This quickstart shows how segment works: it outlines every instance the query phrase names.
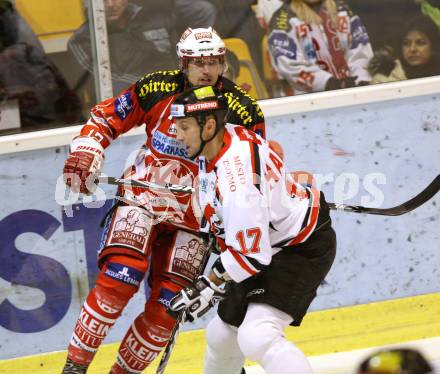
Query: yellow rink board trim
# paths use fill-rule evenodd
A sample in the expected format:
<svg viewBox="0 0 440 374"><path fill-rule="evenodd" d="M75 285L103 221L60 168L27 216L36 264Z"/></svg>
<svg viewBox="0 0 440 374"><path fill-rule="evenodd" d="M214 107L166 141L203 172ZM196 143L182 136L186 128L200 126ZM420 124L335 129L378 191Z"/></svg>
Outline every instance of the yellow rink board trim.
<svg viewBox="0 0 440 374"><path fill-rule="evenodd" d="M386 301L309 313L304 320L300 328L289 327L286 333L287 337L296 344L308 355L318 355L408 341L440 336L440 293ZM204 329L181 333L166 371L167 374L198 374L202 372L205 343ZM0 363L0 373L17 374L29 373L36 374L60 374L67 352L56 352L47 354L2 361ZM87 373L91 374L107 374L115 359L119 344L115 343L102 346ZM154 374L158 360L156 364L145 371Z"/></svg>

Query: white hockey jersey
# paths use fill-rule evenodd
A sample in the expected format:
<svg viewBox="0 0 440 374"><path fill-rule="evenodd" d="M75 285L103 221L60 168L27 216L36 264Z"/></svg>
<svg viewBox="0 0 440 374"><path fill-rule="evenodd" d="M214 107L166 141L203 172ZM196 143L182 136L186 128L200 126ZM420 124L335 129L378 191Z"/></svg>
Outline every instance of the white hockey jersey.
<svg viewBox="0 0 440 374"><path fill-rule="evenodd" d="M307 24L300 20L292 10L289 4L284 4L273 16L270 23L270 30L268 38L268 43L272 64L280 79L286 80L294 90L294 94L324 91L327 81L333 76L337 76L333 59L329 49L328 40L322 24ZM343 0L337 0L338 14L337 36L349 70L349 75L356 78L356 83L363 81L370 81L371 77L367 69L369 60L374 56L367 32L359 17L351 12Z"/></svg>
<svg viewBox="0 0 440 374"><path fill-rule="evenodd" d="M317 189L296 184L288 173L285 177L283 162L261 137L241 126L227 124L225 128L224 146L218 156L209 162L201 156L199 160L199 198L202 211L216 237L221 253L222 264L230 277L237 283L256 274L270 264L272 256L283 247L303 242L309 237L315 228L318 220L320 199L320 193Z"/></svg>

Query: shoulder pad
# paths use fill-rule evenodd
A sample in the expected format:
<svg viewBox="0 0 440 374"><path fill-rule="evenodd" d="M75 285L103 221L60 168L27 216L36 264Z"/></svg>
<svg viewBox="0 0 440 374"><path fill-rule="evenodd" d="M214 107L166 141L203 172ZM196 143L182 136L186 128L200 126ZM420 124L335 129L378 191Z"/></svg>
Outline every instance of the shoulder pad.
<svg viewBox="0 0 440 374"><path fill-rule="evenodd" d="M136 92L139 98L143 99L152 94L157 94L167 96L171 95L178 91L180 91L183 86L184 80L184 76L182 71L178 70L169 70L167 71L159 71L148 74L141 78L136 84Z"/></svg>
<svg viewBox="0 0 440 374"><path fill-rule="evenodd" d="M226 78L222 77L221 81L223 85L223 90L225 91L229 91L234 92L241 97L246 98L251 102L255 102L256 104L256 99L255 99L239 86L237 84L230 80Z"/></svg>
<svg viewBox="0 0 440 374"><path fill-rule="evenodd" d="M264 115L256 100L240 87L238 86L228 79L222 77L221 82L223 85L223 94L226 98L229 109L227 120L230 123L248 126L252 126L263 121L264 121Z"/></svg>

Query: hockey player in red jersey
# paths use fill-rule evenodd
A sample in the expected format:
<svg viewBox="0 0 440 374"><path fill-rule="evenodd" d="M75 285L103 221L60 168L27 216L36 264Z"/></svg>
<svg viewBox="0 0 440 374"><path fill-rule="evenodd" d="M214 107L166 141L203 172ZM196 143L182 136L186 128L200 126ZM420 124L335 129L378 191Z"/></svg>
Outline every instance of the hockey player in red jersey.
<svg viewBox="0 0 440 374"><path fill-rule="evenodd" d="M328 206L322 193L312 185L304 186L295 182L290 173L285 174L282 160L263 138L242 126L225 123L224 116L228 107L225 98L214 86L189 89L177 98L171 109L172 114L176 119L177 139L186 145L188 157L199 156L198 197L203 214L209 223L220 253L208 276L199 276L191 287L186 288L170 301L170 309L174 312L186 310L189 319L195 319L206 313L216 301L221 299L217 316L209 323L206 333L207 343L204 374L240 374L245 357L260 364L268 374L310 374L312 370L304 354L292 343L285 339L283 331L289 324L298 326L315 296L318 287L328 272L334 260L336 247L336 237L331 225ZM226 282L225 290L219 286Z"/></svg>
<svg viewBox="0 0 440 374"><path fill-rule="evenodd" d="M207 249L198 234L200 219L191 203L191 194L172 194L136 188L120 188L118 202L107 217L98 258L100 273L83 306L68 348L68 358L63 373L85 373L100 345L147 273L151 291L144 310L134 321L121 342L116 362L110 373L140 373L156 358L167 342L176 320L165 312L170 300L184 287L190 285L198 273ZM146 140L134 162L124 172L124 178L151 181L158 184L170 183L191 185L198 171L197 164L187 155L186 148L176 138L176 130L170 116L170 106L177 94L194 85L215 85L227 98L229 107L228 120L234 123L240 123L259 132L264 133L264 117L257 103L234 83L223 77L225 48L224 42L212 28L189 29L183 33L176 47L182 69L148 74L114 98L108 99L92 108L91 117L71 144L71 149L63 170L65 182L74 190L87 194L93 192L93 182L100 171L104 158L104 150L119 136L137 126L145 126Z"/></svg>

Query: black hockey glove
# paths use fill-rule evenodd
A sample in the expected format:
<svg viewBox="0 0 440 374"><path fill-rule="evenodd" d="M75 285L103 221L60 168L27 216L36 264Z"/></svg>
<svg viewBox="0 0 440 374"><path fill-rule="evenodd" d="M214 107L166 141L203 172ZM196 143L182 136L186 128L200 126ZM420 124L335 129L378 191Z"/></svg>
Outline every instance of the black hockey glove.
<svg viewBox="0 0 440 374"><path fill-rule="evenodd" d="M325 87L325 91L341 89L346 88L355 87L356 85L356 78L358 77L348 77L344 79L338 79L334 77L331 77L326 83Z"/></svg>
<svg viewBox="0 0 440 374"><path fill-rule="evenodd" d="M207 313L216 303L224 298L225 291L214 284L205 276L200 276L194 281L193 285L184 289L178 294L170 300L169 313L174 316L178 316L178 313L186 309L187 313L187 320L191 322Z"/></svg>
<svg viewBox="0 0 440 374"><path fill-rule="evenodd" d="M387 76L391 75L390 74L396 66L396 58L394 52L392 48L388 46L380 49L376 51L373 57L370 61L368 67L369 72L373 75L377 74L381 74Z"/></svg>

